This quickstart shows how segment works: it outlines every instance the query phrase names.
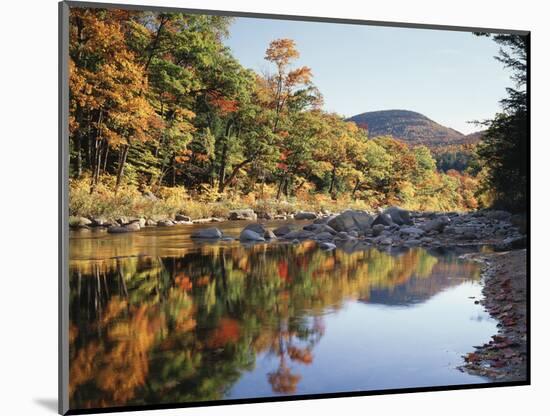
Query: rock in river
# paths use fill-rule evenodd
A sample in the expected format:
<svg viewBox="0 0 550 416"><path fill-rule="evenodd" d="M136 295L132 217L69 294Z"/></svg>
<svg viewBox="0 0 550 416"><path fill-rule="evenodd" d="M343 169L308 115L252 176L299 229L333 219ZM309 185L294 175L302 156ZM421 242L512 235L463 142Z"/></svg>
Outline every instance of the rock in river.
<svg viewBox="0 0 550 416"><path fill-rule="evenodd" d="M239 236L240 241L265 241L264 237L256 232L250 229L245 229L241 232L240 237Z"/></svg>
<svg viewBox="0 0 550 416"><path fill-rule="evenodd" d="M294 219L299 220L313 220L317 218L317 214L316 214L313 212L299 212L294 215Z"/></svg>
<svg viewBox="0 0 550 416"><path fill-rule="evenodd" d="M422 225L422 229L427 232L433 231L442 232L445 228L445 227L451 223L450 219L447 215L444 215L437 217L429 221L428 221Z"/></svg>
<svg viewBox="0 0 550 416"><path fill-rule="evenodd" d="M229 212L229 220L250 220L255 221L257 220L257 216L255 212L251 209L242 209L238 210L233 210Z"/></svg>
<svg viewBox="0 0 550 416"><path fill-rule="evenodd" d="M364 211L347 210L340 214L330 219L327 224L331 227L337 232L344 231L348 232L354 230L365 230L370 227L373 221L373 217Z"/></svg>
<svg viewBox="0 0 550 416"><path fill-rule="evenodd" d="M285 236L287 234L295 230L294 229L294 228L288 225L284 225L282 226L277 228L273 231L276 236L279 237Z"/></svg>
<svg viewBox="0 0 550 416"><path fill-rule="evenodd" d="M413 222L411 218L410 212L404 209L397 207L390 207L385 210L383 214L388 214L391 218L393 222L399 225L413 225ZM388 223L384 225L389 225Z"/></svg>
<svg viewBox="0 0 550 416"><path fill-rule="evenodd" d="M383 226L391 226L393 223L392 217L389 214L381 213L374 220L372 224L372 226L382 225Z"/></svg>
<svg viewBox="0 0 550 416"><path fill-rule="evenodd" d="M222 238L222 233L218 228L212 227L210 228L205 228L194 231L191 235L191 238L218 239Z"/></svg>

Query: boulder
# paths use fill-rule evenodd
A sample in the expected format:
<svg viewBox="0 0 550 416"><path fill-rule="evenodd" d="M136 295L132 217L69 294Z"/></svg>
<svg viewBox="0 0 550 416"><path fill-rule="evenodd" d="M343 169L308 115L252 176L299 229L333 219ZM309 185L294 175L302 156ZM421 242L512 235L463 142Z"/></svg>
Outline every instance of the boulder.
<svg viewBox="0 0 550 416"><path fill-rule="evenodd" d="M406 235L404 236L414 237L416 238L421 236L425 234L425 231L419 228L410 226L408 227L403 227L399 230L401 234Z"/></svg>
<svg viewBox="0 0 550 416"><path fill-rule="evenodd" d="M413 221L412 221L410 212L406 210L402 209L398 207L390 207L385 210L384 213L389 215L394 223L401 225L413 225Z"/></svg>
<svg viewBox="0 0 550 416"><path fill-rule="evenodd" d="M262 224L258 223L250 223L252 224L248 224L243 230L243 231L248 230L252 231L256 233L261 236L264 235L267 229Z"/></svg>
<svg viewBox="0 0 550 416"><path fill-rule="evenodd" d="M377 244L386 245L392 245L393 242L391 238L385 237L384 237L376 241L379 243Z"/></svg>
<svg viewBox="0 0 550 416"><path fill-rule="evenodd" d="M288 240L297 239L310 239L314 237L315 235L314 233L306 230L295 230L297 231L292 231L284 235L283 238Z"/></svg>
<svg viewBox="0 0 550 416"><path fill-rule="evenodd" d="M407 246L416 246L421 244L421 241L417 239L409 239L411 240L406 240L404 244Z"/></svg>
<svg viewBox="0 0 550 416"><path fill-rule="evenodd" d="M139 221L135 221L123 227L125 228L129 231L139 231L141 228L140 223Z"/></svg>
<svg viewBox="0 0 550 416"><path fill-rule="evenodd" d="M389 214L381 213L374 220L372 224L372 226L380 225L385 226L389 226L393 224L393 222L392 218Z"/></svg>
<svg viewBox="0 0 550 416"><path fill-rule="evenodd" d="M115 219L115 222L119 224L120 225L124 225L130 222L128 218L123 216Z"/></svg>
<svg viewBox="0 0 550 416"><path fill-rule="evenodd" d="M372 235L376 237L380 235L385 230L385 226L382 224L377 224L372 226Z"/></svg>
<svg viewBox="0 0 550 416"><path fill-rule="evenodd" d="M273 230L274 234L278 237L282 237L291 232L294 231L294 228L288 225L284 225L282 226L277 228Z"/></svg>
<svg viewBox="0 0 550 416"><path fill-rule="evenodd" d="M151 219L147 219L145 225L148 226L156 226L157 224L157 222Z"/></svg>
<svg viewBox="0 0 550 416"><path fill-rule="evenodd" d="M316 234L314 237L315 240L323 241L324 240L332 240L334 237L334 235L328 232L323 232Z"/></svg>
<svg viewBox="0 0 550 416"><path fill-rule="evenodd" d="M299 212L295 214L294 215L294 219L299 220L313 220L317 219L317 214L313 212Z"/></svg>
<svg viewBox="0 0 550 416"><path fill-rule="evenodd" d="M188 216L181 214L176 214L175 216L175 220L178 221L191 222L191 218Z"/></svg>
<svg viewBox="0 0 550 416"><path fill-rule="evenodd" d="M445 215L441 216L440 216L428 221L421 226L422 229L427 232L435 231L440 233L444 231L445 227L447 227L451 222L449 217Z"/></svg>
<svg viewBox="0 0 550 416"><path fill-rule="evenodd" d="M237 210L233 210L229 212L229 220L248 220L255 221L257 220L257 216L255 212L251 209L241 209Z"/></svg>
<svg viewBox="0 0 550 416"><path fill-rule="evenodd" d="M241 241L265 241L263 234L260 234L250 229L244 229L241 233L239 239Z"/></svg>
<svg viewBox="0 0 550 416"><path fill-rule="evenodd" d="M112 225L114 226L110 226L107 230L108 233L118 234L119 233L126 233L130 231L124 226L118 226Z"/></svg>
<svg viewBox="0 0 550 416"><path fill-rule="evenodd" d="M172 226L175 224L170 220L160 220L157 222L157 226L162 227L167 227Z"/></svg>
<svg viewBox="0 0 550 416"><path fill-rule="evenodd" d="M365 230L369 228L373 222L372 216L364 211L358 211L348 210L330 219L327 223L328 225L338 232L340 231Z"/></svg>
<svg viewBox="0 0 550 416"><path fill-rule="evenodd" d="M336 245L332 243L328 242L321 242L319 245L320 248L327 251L332 250L336 248Z"/></svg>
<svg viewBox="0 0 550 416"><path fill-rule="evenodd" d="M309 224L303 227L303 229L307 231L311 231L317 234L318 233L328 232L332 234L336 234L336 232L333 228L328 225L324 224Z"/></svg>
<svg viewBox="0 0 550 416"><path fill-rule="evenodd" d="M95 227L103 226L107 226L112 225L112 222L114 221L111 221L103 217L95 217L91 219L91 225Z"/></svg>
<svg viewBox="0 0 550 416"><path fill-rule="evenodd" d="M205 228L194 231L191 235L191 238L206 239L219 239L223 237L222 233L218 228L212 227L210 228Z"/></svg>
<svg viewBox="0 0 550 416"><path fill-rule="evenodd" d="M93 223L90 219L83 217L71 217L69 220L69 224L74 227L84 227L88 226L93 225Z"/></svg>

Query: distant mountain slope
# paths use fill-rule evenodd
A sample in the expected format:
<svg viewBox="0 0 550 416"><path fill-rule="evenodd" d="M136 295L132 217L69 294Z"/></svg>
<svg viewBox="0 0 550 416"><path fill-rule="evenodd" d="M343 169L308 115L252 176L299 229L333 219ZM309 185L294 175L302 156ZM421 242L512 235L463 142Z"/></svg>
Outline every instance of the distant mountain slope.
<svg viewBox="0 0 550 416"><path fill-rule="evenodd" d="M407 142L411 144L422 144L431 147L477 142L480 135L477 132L470 135L465 135L453 129L440 125L427 117L419 113L405 110L385 110L362 113L349 118L348 121L354 121L358 126L367 130L370 137L389 135Z"/></svg>

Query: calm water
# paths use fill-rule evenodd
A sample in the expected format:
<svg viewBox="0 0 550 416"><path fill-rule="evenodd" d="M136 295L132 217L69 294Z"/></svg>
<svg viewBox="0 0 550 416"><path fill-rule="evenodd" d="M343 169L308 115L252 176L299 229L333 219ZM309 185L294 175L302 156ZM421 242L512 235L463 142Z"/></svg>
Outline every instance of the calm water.
<svg viewBox="0 0 550 416"><path fill-rule="evenodd" d="M461 356L496 333L496 323L473 300L480 297L479 269L476 264L460 261L457 254L429 252L420 248L391 253L364 247L354 252L351 246L324 253L312 241L295 245L280 243L245 246L237 242L194 244L189 238L190 231L199 226L177 226L169 228L153 228L125 235L111 235L104 232L73 232L70 244L70 408L164 403L295 394L303 394L487 382L482 378L462 373L455 368L461 363ZM217 225L231 235L237 235L246 222L230 222Z"/></svg>

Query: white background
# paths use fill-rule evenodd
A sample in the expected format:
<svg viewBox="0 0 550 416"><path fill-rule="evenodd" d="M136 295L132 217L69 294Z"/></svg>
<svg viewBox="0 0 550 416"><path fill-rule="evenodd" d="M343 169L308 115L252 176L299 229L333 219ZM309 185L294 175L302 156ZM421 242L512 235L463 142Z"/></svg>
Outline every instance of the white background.
<svg viewBox="0 0 550 416"><path fill-rule="evenodd" d="M2 124L0 130L0 207L1 211L0 250L0 360L0 415L51 415L55 413L57 390L57 39L57 5L55 0L2 1L0 64L0 100ZM303 15L532 30L532 225L532 386L522 387L383 396L281 403L231 406L147 412L146 415L257 415L339 414L366 414L479 415L548 414L550 389L549 380L548 294L550 277L544 264L548 230L547 197L548 193L547 168L550 156L548 131L549 55L550 27L544 1L474 0L457 0L450 2L439 0L364 1L340 0L330 2L286 0L263 2L248 0L193 0L131 1L127 3Z"/></svg>

